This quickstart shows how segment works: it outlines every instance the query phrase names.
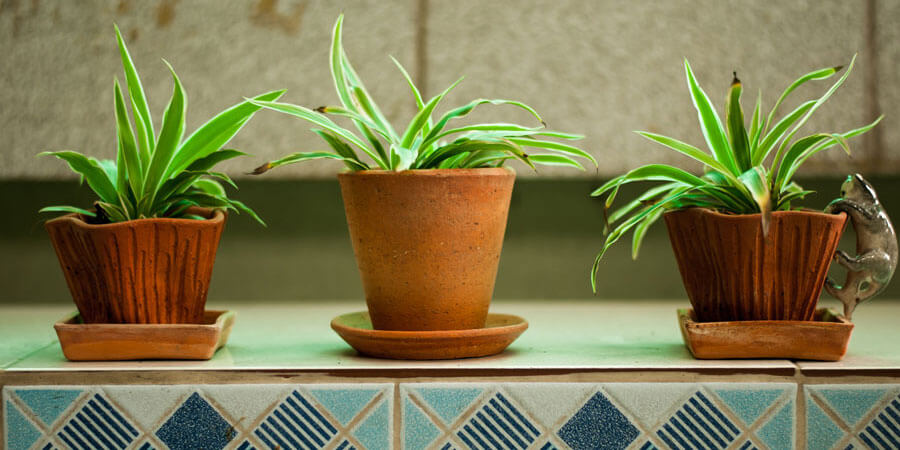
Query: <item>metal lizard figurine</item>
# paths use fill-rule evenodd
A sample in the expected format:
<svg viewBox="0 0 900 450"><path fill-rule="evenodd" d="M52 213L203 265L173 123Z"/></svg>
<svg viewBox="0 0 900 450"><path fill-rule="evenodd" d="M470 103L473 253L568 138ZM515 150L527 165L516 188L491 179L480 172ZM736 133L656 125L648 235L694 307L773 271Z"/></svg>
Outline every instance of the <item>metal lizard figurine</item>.
<svg viewBox="0 0 900 450"><path fill-rule="evenodd" d="M827 277L825 285L826 290L844 303L844 315L849 321L856 306L860 303L873 297L883 291L892 277L898 262L898 243L892 223L881 205L873 188L861 175L855 174L848 177L841 187L841 198L835 200L824 210L828 213L847 212L857 235L857 254L854 258L840 250L835 252L834 261L848 269L846 280L842 287Z"/></svg>

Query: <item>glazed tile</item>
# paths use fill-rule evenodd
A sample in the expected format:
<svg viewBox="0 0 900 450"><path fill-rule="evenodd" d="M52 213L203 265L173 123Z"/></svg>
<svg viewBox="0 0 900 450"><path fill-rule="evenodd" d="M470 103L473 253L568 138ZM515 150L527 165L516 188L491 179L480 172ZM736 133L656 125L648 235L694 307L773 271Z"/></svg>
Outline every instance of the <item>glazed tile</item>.
<svg viewBox="0 0 900 450"><path fill-rule="evenodd" d="M393 384L354 383L350 384L283 385L239 385L159 386L153 385L77 387L67 386L42 387L22 386L6 386L3 390L5 440L0 448L42 448L221 449L299 448L382 449L390 448L393 441Z"/></svg>
<svg viewBox="0 0 900 450"><path fill-rule="evenodd" d="M411 383L400 385L404 449L438 449L482 447L500 448L579 449L730 448L793 448L795 436L795 407L796 385L788 383L503 383L494 385L471 383ZM449 413L441 414L434 405L434 399L460 399Z"/></svg>
<svg viewBox="0 0 900 450"><path fill-rule="evenodd" d="M0 370L28 355L45 347L52 347L57 341L52 326L54 322L75 308L69 305L61 306L13 306L5 305L0 308L0 331L2 335L0 341Z"/></svg>
<svg viewBox="0 0 900 450"><path fill-rule="evenodd" d="M807 406L807 430L816 430L816 433L807 433L807 447L812 448L832 449L859 448L900 448L900 384L884 385L807 385L804 392Z"/></svg>
<svg viewBox="0 0 900 450"><path fill-rule="evenodd" d="M686 301L579 302L519 302L497 301L492 306L492 312L516 314L529 321L529 329L503 353L490 357L441 361L401 361L370 358L358 355L329 328L330 319L340 314L365 309L363 302L336 302L292 305L280 304L243 304L219 305L211 302L209 308L231 309L237 312L235 325L227 346L219 351L208 361L69 362L65 360L58 345L46 346L16 362L6 369L12 371L125 370L280 370L387 369L637 369L774 369L795 370L792 362L784 360L695 360L684 346L676 321L676 309L687 305ZM596 327L591 319L616 318L604 321L604 327ZM42 325L49 328L55 318L49 319ZM297 317L303 318L301 327L297 325Z"/></svg>
<svg viewBox="0 0 900 450"><path fill-rule="evenodd" d="M855 326L852 332L846 355L840 362L797 361L796 365L804 372L827 371L893 370L900 371L900 348L896 344L900 339L900 328L897 328L898 302L886 299L877 299L860 305L853 314L853 322ZM820 303L840 311L840 304L835 299L825 299L824 295Z"/></svg>

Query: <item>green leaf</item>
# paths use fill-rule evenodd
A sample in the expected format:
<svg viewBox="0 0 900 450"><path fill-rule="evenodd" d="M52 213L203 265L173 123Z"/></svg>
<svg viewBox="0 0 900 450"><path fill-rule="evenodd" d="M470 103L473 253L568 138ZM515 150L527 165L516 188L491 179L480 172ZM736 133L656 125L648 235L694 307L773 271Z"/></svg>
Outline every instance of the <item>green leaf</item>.
<svg viewBox="0 0 900 450"><path fill-rule="evenodd" d="M185 115L187 104L187 100L180 81L172 67L166 62L172 75L174 83L173 93L169 103L164 113L162 128L149 167L146 171L146 176L143 191L152 204L157 191L166 180L166 175L183 135Z"/></svg>
<svg viewBox="0 0 900 450"><path fill-rule="evenodd" d="M741 174L739 178L749 190L760 211L763 231L763 236L767 235L772 211L771 197L765 169L761 166L756 166Z"/></svg>
<svg viewBox="0 0 900 450"><path fill-rule="evenodd" d="M246 156L246 153L232 149L223 149L212 153L203 158L197 159L186 168L187 171L204 171L212 168L221 162L241 156Z"/></svg>
<svg viewBox="0 0 900 450"><path fill-rule="evenodd" d="M826 139L818 142L814 147L808 147L801 152L799 149L794 153L800 153L799 156L791 155L791 149L787 152L779 167L779 179L776 180L775 186L783 186L788 183L799 168L808 158L821 151L830 148L835 145L838 145L841 139L835 138L834 135L821 134L808 137L797 141L794 145L801 143L806 139L820 136ZM839 135L844 140L860 135L870 130L882 120L883 116L881 116L869 124L864 126ZM787 167L786 171L782 174L782 167Z"/></svg>
<svg viewBox="0 0 900 450"><path fill-rule="evenodd" d="M351 132L339 126L326 117L312 110L301 106L285 103L261 101L252 100L252 103L263 107L295 116L312 123L333 133L361 149L383 169L390 170L389 164L367 146L364 142Z"/></svg>
<svg viewBox="0 0 900 450"><path fill-rule="evenodd" d="M751 168L751 160L750 145L744 123L743 111L740 102L742 87L741 82L735 75L729 93L727 100L726 111L726 119L727 129L732 151L739 170L745 171Z"/></svg>
<svg viewBox="0 0 900 450"><path fill-rule="evenodd" d="M316 109L317 112L324 114L337 115L347 117L359 122L365 130L373 130L390 142L391 138L389 134L384 130L367 118L354 111L349 110L345 108L337 106L324 106ZM373 144L379 141L375 140L373 143L371 139L370 140Z"/></svg>
<svg viewBox="0 0 900 450"><path fill-rule="evenodd" d="M732 179L736 179L727 168L717 161L709 154L693 146L672 138L648 132L639 131L635 133L656 142L685 155L715 170Z"/></svg>
<svg viewBox="0 0 900 450"><path fill-rule="evenodd" d="M821 69L808 73L804 75L792 83L782 94L776 102L769 114L764 124L763 129L765 131L774 119L775 114L778 108L781 104L793 90L805 83L812 80L818 80L827 79L837 72L841 70L843 66L838 66L836 67Z"/></svg>
<svg viewBox="0 0 900 450"><path fill-rule="evenodd" d="M750 142L751 163L752 165L756 154L756 149L760 141L761 129L761 106L762 108L761 89L758 93L753 115L751 121L751 127L749 132Z"/></svg>
<svg viewBox="0 0 900 450"><path fill-rule="evenodd" d="M208 194L218 197L223 197L227 198L227 194L224 188L221 184L214 180L201 178L193 182L192 187L196 188Z"/></svg>
<svg viewBox="0 0 900 450"><path fill-rule="evenodd" d="M406 130L400 140L400 146L404 148L411 148L414 139L422 130L426 123L430 118L432 112L439 102L457 85L462 81L462 77L448 87L440 94L434 97L421 109L417 113L409 124Z"/></svg>
<svg viewBox="0 0 900 450"><path fill-rule="evenodd" d="M258 175L277 167L313 159L332 159L344 161L354 161L352 160L332 153L324 152L305 152L303 153L294 153L277 160L269 162L256 168L251 174Z"/></svg>
<svg viewBox="0 0 900 450"><path fill-rule="evenodd" d="M463 117L472 112L478 106L483 104L502 105L510 105L518 107L529 112L543 124L544 122L534 109L523 103L516 101L497 99L482 99L474 100L465 105L449 111L443 115L425 137L420 147L427 148L438 140L443 129L450 120Z"/></svg>
<svg viewBox="0 0 900 450"><path fill-rule="evenodd" d="M140 156L136 147L134 138L125 108L123 96L117 80L114 83L114 102L116 118L118 146L127 176L127 180L134 192L139 193L143 192L144 180L144 170Z"/></svg>
<svg viewBox="0 0 900 450"><path fill-rule="evenodd" d="M635 260L638 258L641 245L645 235L650 226L658 220L666 210L663 208L659 208L646 216L643 220L638 223L633 232L632 251L632 259Z"/></svg>
<svg viewBox="0 0 900 450"><path fill-rule="evenodd" d="M267 225L254 210L253 210L240 201L231 199L230 202L239 212L248 214L255 220L259 223L265 227Z"/></svg>
<svg viewBox="0 0 900 450"><path fill-rule="evenodd" d="M178 150L171 163L164 178L168 178L189 167L193 162L206 157L219 150L238 133L243 126L261 107L253 103L253 101L273 101L279 98L284 94L285 90L278 90L259 95L252 100L248 100L235 105L216 115L194 131L183 143Z"/></svg>
<svg viewBox="0 0 900 450"><path fill-rule="evenodd" d="M110 222L122 222L128 220L127 216L121 208L121 207L114 204L103 202L96 202L95 205L97 207L104 213Z"/></svg>
<svg viewBox="0 0 900 450"><path fill-rule="evenodd" d="M625 233L655 211L680 198L690 192L690 187L685 187L687 186L674 189L669 196L650 206L630 218L618 226L608 235L603 247L596 257L591 272L591 277L592 289L596 294L596 274L601 260L606 251Z"/></svg>
<svg viewBox="0 0 900 450"><path fill-rule="evenodd" d="M586 170L581 164L574 160L565 156L556 154L529 154L528 158L532 163L551 166L567 166L574 167L580 170Z"/></svg>
<svg viewBox="0 0 900 450"><path fill-rule="evenodd" d="M338 136L331 132L317 129L312 130L330 145L338 155L345 158L344 162L347 167L352 170L364 170L369 169L368 165L359 160L358 156L349 145L342 141Z"/></svg>
<svg viewBox="0 0 900 450"><path fill-rule="evenodd" d="M469 168L489 167L492 164L500 162L501 164L504 160L516 158L514 156L502 151L496 151L490 150L486 151L478 151L472 152L467 160L463 163L462 167Z"/></svg>
<svg viewBox="0 0 900 450"><path fill-rule="evenodd" d="M549 141L544 141L530 138L510 137L506 139L520 145L520 146L542 148L577 156L587 159L592 162L596 166L598 165L597 160L590 154L576 147L560 143ZM577 166L583 169L579 163Z"/></svg>
<svg viewBox="0 0 900 450"><path fill-rule="evenodd" d="M752 159L755 166L763 163L773 149L787 132L791 125L795 123L804 114L815 105L816 102L811 100L800 105L794 110L780 120L766 136L762 139L762 143L758 145Z"/></svg>
<svg viewBox="0 0 900 450"><path fill-rule="evenodd" d="M706 185L707 182L681 169L671 166L660 164L650 164L632 170L623 176L615 178L606 183L591 194L593 197L599 196L608 191L621 185L638 181L673 181L696 187Z"/></svg>
<svg viewBox="0 0 900 450"><path fill-rule="evenodd" d="M81 214L90 217L97 217L95 212L76 207L70 206L49 206L43 208L39 210L39 213L56 212L60 212Z"/></svg>
<svg viewBox="0 0 900 450"><path fill-rule="evenodd" d="M114 203L119 201L117 191L105 172L100 166L98 162L79 153L72 151L59 151L55 152L44 152L39 154L39 156L49 155L54 156L68 163L71 169L83 177L87 182L90 188L105 202Z"/></svg>
<svg viewBox="0 0 900 450"><path fill-rule="evenodd" d="M142 163L145 165L149 163L150 154L154 145L153 141L155 134L150 113L149 108L139 76L117 25L114 25L118 46L120 51L120 55L126 79L127 86L132 105L138 132L138 145L140 152Z"/></svg>
<svg viewBox="0 0 900 450"><path fill-rule="evenodd" d="M824 102L828 100L833 93L839 88L850 74L855 63L856 55L854 55L846 71L829 89L823 96L818 99L815 103L797 124L792 129L786 138L781 143L775 157L775 161L779 161L781 159L781 155L786 145L811 116Z"/></svg>
<svg viewBox="0 0 900 450"><path fill-rule="evenodd" d="M693 102L698 114L703 134L709 147L715 156L715 159L724 165L729 171L735 175L740 173L728 142L725 136L725 132L721 122L706 94L697 83L693 73L687 60L685 59L684 64L688 82L692 97Z"/></svg>

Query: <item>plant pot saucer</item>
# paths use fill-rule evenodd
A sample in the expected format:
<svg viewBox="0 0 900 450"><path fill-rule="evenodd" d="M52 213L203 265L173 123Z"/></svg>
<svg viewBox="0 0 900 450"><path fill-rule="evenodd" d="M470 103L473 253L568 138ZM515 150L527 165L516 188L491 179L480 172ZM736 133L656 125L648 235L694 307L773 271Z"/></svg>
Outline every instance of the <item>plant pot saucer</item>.
<svg viewBox="0 0 900 450"><path fill-rule="evenodd" d="M65 357L71 361L117 361L155 359L190 360L209 360L217 350L224 346L230 334L235 318L235 311L206 310L202 324L82 324L78 313L73 313L54 324Z"/></svg>
<svg viewBox="0 0 900 450"><path fill-rule="evenodd" d="M452 359L488 356L502 352L506 348L528 328L528 322L519 316L504 314L489 314L484 328L460 330L420 331L373 330L368 311L362 311L337 316L331 322L332 329L353 348L364 355L380 358L411 360L429 360Z"/></svg>
<svg viewBox="0 0 900 450"><path fill-rule="evenodd" d="M843 316L830 309L821 308L816 310L813 321L780 321L776 320L711 322L695 322L696 318L692 309L678 309L679 323L684 342L696 359L764 359L768 358L837 361L844 357L854 325Z"/></svg>

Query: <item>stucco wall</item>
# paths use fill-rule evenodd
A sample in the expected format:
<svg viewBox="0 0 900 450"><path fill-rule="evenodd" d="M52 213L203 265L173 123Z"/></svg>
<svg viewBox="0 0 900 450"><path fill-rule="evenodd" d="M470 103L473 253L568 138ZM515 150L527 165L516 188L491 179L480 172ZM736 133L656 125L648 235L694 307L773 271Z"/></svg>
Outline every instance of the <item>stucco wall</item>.
<svg viewBox="0 0 900 450"><path fill-rule="evenodd" d="M682 58L688 57L703 87L721 109L733 69L745 83L745 108L749 109L760 88L769 107L788 83L811 69L847 63L858 51L857 67L845 85L805 128L809 131L844 131L866 123L882 112L887 116L877 133L850 141L855 153L851 160L838 151L819 156L804 168L804 174L842 174L850 171L895 172L900 166L900 114L900 66L900 2L887 0L751 2L712 0L633 1L397 0L367 1L233 0L75 1L0 0L0 178L55 178L72 176L61 162L33 156L43 150L76 149L100 157L114 156L112 78L121 75L112 24L121 26L143 79L157 124L173 87L161 58L171 62L181 77L189 98L188 131L241 98L273 89L288 88L285 100L313 107L337 102L326 61L331 27L339 12L345 12L345 48L372 93L392 120L406 121L415 111L404 82L387 56L392 55L402 61L430 96L463 74L467 78L449 98L447 105L460 104L478 96L521 99L540 111L551 127L588 135L582 145L600 159L600 171L543 170L538 176L608 176L646 162L682 162L682 158L631 133L640 129L663 133L701 146L703 142L684 80ZM238 176L261 162L294 151L324 149L306 123L271 112L261 112L230 145L255 156L228 164L227 172ZM324 162L291 167L271 173L276 177L328 177L341 168L338 163ZM504 107L484 107L473 119L496 121L528 120L525 116ZM797 92L789 107L823 92L828 86L820 83ZM534 175L520 167L520 176Z"/></svg>

